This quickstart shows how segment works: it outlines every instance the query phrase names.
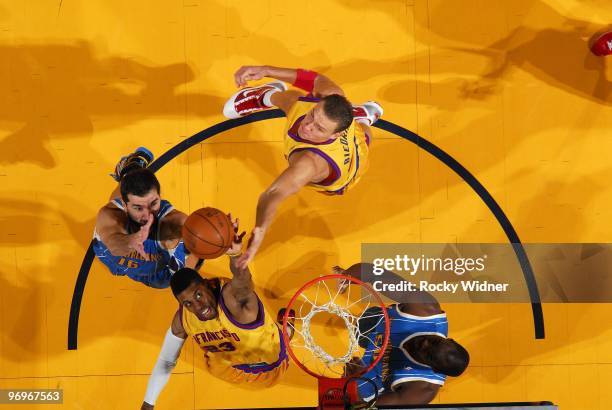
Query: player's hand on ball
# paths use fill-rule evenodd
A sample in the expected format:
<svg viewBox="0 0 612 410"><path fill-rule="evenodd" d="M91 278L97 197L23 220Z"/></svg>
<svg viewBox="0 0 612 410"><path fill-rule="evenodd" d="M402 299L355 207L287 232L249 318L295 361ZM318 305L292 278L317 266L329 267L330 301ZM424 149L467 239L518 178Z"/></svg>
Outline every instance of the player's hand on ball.
<svg viewBox="0 0 612 410"><path fill-rule="evenodd" d="M246 86L248 81L255 81L260 79L266 76L267 70L265 66L243 66L237 70L234 76L237 87L242 87Z"/></svg>
<svg viewBox="0 0 612 410"><path fill-rule="evenodd" d="M141 408L141 410L150 410L154 409L154 406L146 402L143 402Z"/></svg>
<svg viewBox="0 0 612 410"><path fill-rule="evenodd" d="M255 227L252 232L249 241L247 249L237 260L237 266L242 269L245 269L250 262L254 257L262 243L265 233L264 229L259 227Z"/></svg>
<svg viewBox="0 0 612 410"><path fill-rule="evenodd" d="M236 256L240 254L242 249L242 241L247 231L243 231L242 233L238 234L239 226L239 219L232 220L231 212L227 215L232 223L234 232L234 236L232 241L232 245L226 253L230 256Z"/></svg>

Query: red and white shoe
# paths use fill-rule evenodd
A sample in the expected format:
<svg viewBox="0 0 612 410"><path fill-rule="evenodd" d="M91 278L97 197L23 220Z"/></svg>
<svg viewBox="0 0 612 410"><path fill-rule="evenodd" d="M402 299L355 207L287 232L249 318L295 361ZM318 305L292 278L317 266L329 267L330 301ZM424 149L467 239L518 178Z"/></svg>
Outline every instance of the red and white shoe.
<svg viewBox="0 0 612 410"><path fill-rule="evenodd" d="M599 36L594 42L591 47L591 51L598 56L606 56L612 54L612 30Z"/></svg>
<svg viewBox="0 0 612 410"><path fill-rule="evenodd" d="M374 101L368 101L361 105L353 106L353 116L355 121L362 122L370 126L374 124L383 114L383 108L379 104Z"/></svg>
<svg viewBox="0 0 612 410"><path fill-rule="evenodd" d="M225 103L223 111L224 116L231 119L242 117L252 113L272 108L273 106L264 102L267 94L287 90L287 86L282 82L272 82L270 83L256 87L247 87L242 89L237 92Z"/></svg>

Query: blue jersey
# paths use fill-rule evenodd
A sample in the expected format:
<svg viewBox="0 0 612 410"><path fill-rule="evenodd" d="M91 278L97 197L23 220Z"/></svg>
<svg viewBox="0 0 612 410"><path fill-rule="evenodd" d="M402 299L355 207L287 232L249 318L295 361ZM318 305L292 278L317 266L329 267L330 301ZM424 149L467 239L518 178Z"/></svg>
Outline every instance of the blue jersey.
<svg viewBox="0 0 612 410"><path fill-rule="evenodd" d="M417 316L401 312L398 304L387 306L387 311L390 321L390 333L388 346L383 357L373 369L361 376L371 380L376 384L379 394L388 389L394 390L397 385L405 382L416 381L423 381L439 385L444 385L446 376L435 372L428 366L419 362L412 358L408 351L402 348L403 344L417 336L434 334L446 338L448 334L448 324L445 312L430 316ZM366 352L362 359L367 367L376 356L381 346L384 333L384 320L380 320L372 332L367 334L367 343ZM363 381L357 381L360 399L367 401L372 399L375 393L373 384Z"/></svg>
<svg viewBox="0 0 612 410"><path fill-rule="evenodd" d="M93 250L98 259L108 267L113 275L126 275L132 279L143 283L148 286L156 288L168 288L171 275L185 265L186 251L182 239L174 249L165 249L160 240L160 223L173 209L172 205L166 200L160 200L160 208L150 229L149 235L143 244L149 260L144 260L138 252L134 251L126 256L118 256L112 255L109 249L101 240L98 234L94 231L94 241ZM117 198L111 202L120 209L125 210L121 201Z"/></svg>

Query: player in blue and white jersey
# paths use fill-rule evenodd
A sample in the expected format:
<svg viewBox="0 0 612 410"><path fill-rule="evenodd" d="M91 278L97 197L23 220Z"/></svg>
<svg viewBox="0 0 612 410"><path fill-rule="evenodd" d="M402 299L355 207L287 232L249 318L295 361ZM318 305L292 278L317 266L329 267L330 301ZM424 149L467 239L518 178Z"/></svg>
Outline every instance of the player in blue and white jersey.
<svg viewBox="0 0 612 410"><path fill-rule="evenodd" d="M459 376L467 368L469 361L469 353L459 343L448 337L448 324L446 315L435 298L427 292L417 291L410 294L411 303L392 304L386 307L390 322L390 330L389 343L381 361L371 370L361 376L374 382L379 395L376 404L393 404L397 405L426 404L432 401L445 381L447 376ZM381 307L372 307L363 312L359 321L360 338L359 342L366 352L362 358L355 358L347 367L347 374L353 374L358 370L368 366L378 354L382 345L385 325ZM376 392L372 383L360 379L357 383L358 396L365 402L374 398ZM335 267L336 272L359 278L364 269L373 269L371 264L356 264L345 270ZM384 275L396 275L392 272L385 271Z"/></svg>
<svg viewBox="0 0 612 410"><path fill-rule="evenodd" d="M98 259L105 264L113 275L125 275L134 280L154 288L167 288L173 273L185 266L194 267L198 259L188 254L181 237L181 229L187 215L173 208L171 204L160 197L160 185L154 173L146 168L153 159L153 154L146 148L140 147L133 153L122 158L117 165L113 177L120 184L111 196L110 201L98 212L94 234L93 250Z"/></svg>

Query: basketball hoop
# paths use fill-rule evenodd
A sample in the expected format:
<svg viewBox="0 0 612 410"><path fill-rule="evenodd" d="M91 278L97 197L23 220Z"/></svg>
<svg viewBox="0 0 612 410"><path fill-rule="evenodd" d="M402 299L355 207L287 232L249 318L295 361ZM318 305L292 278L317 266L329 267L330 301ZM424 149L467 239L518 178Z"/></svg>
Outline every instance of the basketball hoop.
<svg viewBox="0 0 612 410"><path fill-rule="evenodd" d="M390 323L383 300L370 285L350 276L335 274L313 279L301 287L290 300L283 318L283 337L290 357L305 372L319 380L319 409L323 410L344 408L346 402L354 403L358 400L356 385L352 381L372 369L382 358L387 347L389 337ZM372 353L373 360L367 365L352 358L360 358L367 353ZM359 319L375 319L367 329L359 325ZM289 323L289 314L292 309L295 313L295 324ZM379 307L375 315L370 313L373 307ZM360 340L365 342L366 347L360 347ZM347 282L351 283L349 287L339 285ZM293 331L293 338L289 337L288 331Z"/></svg>

